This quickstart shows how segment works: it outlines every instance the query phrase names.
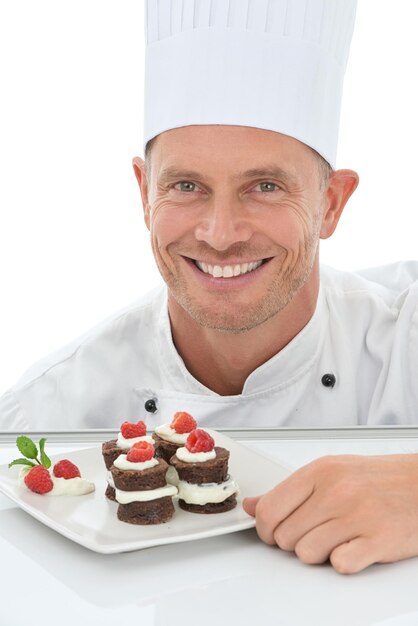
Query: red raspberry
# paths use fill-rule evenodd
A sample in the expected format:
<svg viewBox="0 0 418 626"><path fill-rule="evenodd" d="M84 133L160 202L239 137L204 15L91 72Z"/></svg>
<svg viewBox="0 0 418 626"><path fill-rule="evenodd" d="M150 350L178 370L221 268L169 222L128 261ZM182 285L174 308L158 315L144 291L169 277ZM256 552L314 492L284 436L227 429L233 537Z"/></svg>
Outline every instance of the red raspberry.
<svg viewBox="0 0 418 626"><path fill-rule="evenodd" d="M136 423L131 423L126 421L122 424L120 429L123 437L126 439L134 438L144 436L146 435L146 427L145 422L142 420Z"/></svg>
<svg viewBox="0 0 418 626"><path fill-rule="evenodd" d="M31 470L25 475L24 481L27 487L32 491L36 493L43 494L47 493L52 490L53 486L53 482L50 475L49 471L43 465L38 465L30 469Z"/></svg>
<svg viewBox="0 0 418 626"><path fill-rule="evenodd" d="M65 459L56 463L53 468L53 473L55 477L59 478L70 479L81 476L80 471L76 465L70 461Z"/></svg>
<svg viewBox="0 0 418 626"><path fill-rule="evenodd" d="M191 415L186 412L176 412L170 425L170 427L176 431L176 433L181 434L188 433L192 431L197 428L197 423L195 419Z"/></svg>
<svg viewBox="0 0 418 626"><path fill-rule="evenodd" d="M141 441L134 444L127 454L127 460L134 463L147 461L153 458L154 454L154 447L152 444L145 441Z"/></svg>
<svg viewBox="0 0 418 626"><path fill-rule="evenodd" d="M204 452L208 452L213 450L215 444L214 440L209 433L202 429L196 429L191 432L186 441L185 446L189 451L193 453Z"/></svg>

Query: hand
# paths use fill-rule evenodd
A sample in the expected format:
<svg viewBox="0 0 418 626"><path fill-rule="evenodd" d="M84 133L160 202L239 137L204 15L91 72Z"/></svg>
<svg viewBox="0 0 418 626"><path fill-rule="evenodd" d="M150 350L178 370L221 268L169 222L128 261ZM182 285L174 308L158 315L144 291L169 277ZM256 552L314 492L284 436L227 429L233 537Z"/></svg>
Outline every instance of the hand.
<svg viewBox="0 0 418 626"><path fill-rule="evenodd" d="M355 573L374 563L396 561L418 555L418 454L405 454L369 457L357 456L331 456L321 458L303 467L263 496L244 499L243 506L245 511L256 518L256 527L259 537L268 544L277 544L282 550L293 551L304 563L319 564L328 560L339 573Z"/></svg>

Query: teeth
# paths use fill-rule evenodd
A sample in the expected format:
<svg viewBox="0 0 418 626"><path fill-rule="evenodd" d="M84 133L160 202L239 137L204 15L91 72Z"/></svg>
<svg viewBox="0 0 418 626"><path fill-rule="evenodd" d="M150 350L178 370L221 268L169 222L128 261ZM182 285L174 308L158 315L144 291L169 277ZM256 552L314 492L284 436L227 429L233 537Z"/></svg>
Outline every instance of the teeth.
<svg viewBox="0 0 418 626"><path fill-rule="evenodd" d="M209 274L216 278L221 278L219 277L227 278L234 277L248 273L253 270L258 268L262 264L262 260L254 262L248 263L238 264L233 266L229 265L222 267L218 265L213 266L196 260L196 264L199 269L205 273Z"/></svg>

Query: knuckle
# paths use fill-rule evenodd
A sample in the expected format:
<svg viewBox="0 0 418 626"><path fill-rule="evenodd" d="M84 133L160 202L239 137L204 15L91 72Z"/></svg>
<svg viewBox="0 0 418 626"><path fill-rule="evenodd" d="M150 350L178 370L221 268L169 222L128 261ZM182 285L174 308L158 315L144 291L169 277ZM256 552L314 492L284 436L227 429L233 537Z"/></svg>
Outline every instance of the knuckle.
<svg viewBox="0 0 418 626"><path fill-rule="evenodd" d="M327 473L332 470L332 469L335 464L335 457L329 455L327 456L323 456L311 462L310 465L311 469L315 471L319 471L325 473Z"/></svg>
<svg viewBox="0 0 418 626"><path fill-rule="evenodd" d="M259 500L256 509L256 517L257 525L263 526L267 525L271 515L269 503L265 497L264 497Z"/></svg>
<svg viewBox="0 0 418 626"><path fill-rule="evenodd" d="M348 478L344 478L329 485L327 495L327 500L332 507L334 508L342 503L346 504L350 502L358 496L358 489L355 483Z"/></svg>
<svg viewBox="0 0 418 626"><path fill-rule="evenodd" d="M333 567L338 573L343 574L349 574L353 573L350 568L349 565L344 557L337 556L333 557L331 554L330 560Z"/></svg>
<svg viewBox="0 0 418 626"><path fill-rule="evenodd" d="M318 552L318 548L309 542L300 541L296 544L295 548L295 552L298 558L303 562L307 564L318 564L323 562L324 560Z"/></svg>
<svg viewBox="0 0 418 626"><path fill-rule="evenodd" d="M295 547L295 543L289 531L285 526L281 524L275 529L274 533L274 537L275 541L279 548L285 551L293 551Z"/></svg>
<svg viewBox="0 0 418 626"><path fill-rule="evenodd" d="M256 530L259 537L262 541L268 544L274 544L275 542L272 530L271 511L270 507L263 497L261 498L257 505L256 510Z"/></svg>
<svg viewBox="0 0 418 626"><path fill-rule="evenodd" d="M358 570L355 565L355 564L346 552L341 550L336 550L331 553L330 557L330 561L334 569L339 573L345 575L356 573Z"/></svg>
<svg viewBox="0 0 418 626"><path fill-rule="evenodd" d="M275 543L274 537L270 535L265 528L261 527L257 524L256 527L256 531L258 536L260 540L269 545L275 545L276 541Z"/></svg>

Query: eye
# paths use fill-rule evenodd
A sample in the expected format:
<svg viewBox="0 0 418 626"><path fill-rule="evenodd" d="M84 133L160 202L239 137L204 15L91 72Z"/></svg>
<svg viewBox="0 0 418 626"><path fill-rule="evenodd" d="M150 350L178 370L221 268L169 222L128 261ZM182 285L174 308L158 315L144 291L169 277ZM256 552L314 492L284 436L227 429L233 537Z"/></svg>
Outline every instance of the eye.
<svg viewBox="0 0 418 626"><path fill-rule="evenodd" d="M180 191L185 192L192 192L196 190L196 184L189 181L180 181L174 185L174 188ZM180 186L180 189L178 189L178 186Z"/></svg>
<svg viewBox="0 0 418 626"><path fill-rule="evenodd" d="M264 182L257 184L256 187L260 187L262 192L272 192L277 190L275 189L279 189L278 185L274 183L270 182Z"/></svg>

